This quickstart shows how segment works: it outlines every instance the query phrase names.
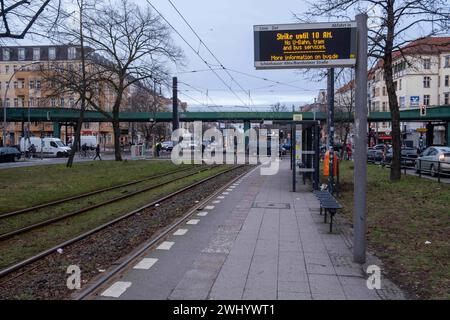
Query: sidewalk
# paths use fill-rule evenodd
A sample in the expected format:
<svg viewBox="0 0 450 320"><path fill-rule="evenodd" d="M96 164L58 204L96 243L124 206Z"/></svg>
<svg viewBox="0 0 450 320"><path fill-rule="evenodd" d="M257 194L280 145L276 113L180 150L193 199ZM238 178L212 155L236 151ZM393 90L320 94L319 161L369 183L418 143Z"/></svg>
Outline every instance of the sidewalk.
<svg viewBox="0 0 450 320"><path fill-rule="evenodd" d="M366 284L366 276L361 265L352 263L352 254L337 226L333 234L328 234L328 226L318 212L318 203L310 191L290 193L291 172L289 168L289 159L281 162L280 172L275 176L261 176L258 168L219 196L198 220L196 224L188 223L183 236L173 235L165 242L171 244L168 250L154 250L148 253L145 261L153 261L154 265L144 270L135 267L123 274L122 279L103 292L101 299L113 298L128 299L265 299L362 299L403 298L402 292L389 283L388 292L369 290ZM386 282L382 277L382 290ZM121 285L123 290L113 290Z"/></svg>

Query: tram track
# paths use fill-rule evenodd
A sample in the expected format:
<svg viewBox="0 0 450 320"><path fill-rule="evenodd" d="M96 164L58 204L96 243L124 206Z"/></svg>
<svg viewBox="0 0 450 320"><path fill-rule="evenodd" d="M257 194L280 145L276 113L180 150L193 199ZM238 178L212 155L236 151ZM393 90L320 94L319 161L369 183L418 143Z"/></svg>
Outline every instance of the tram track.
<svg viewBox="0 0 450 320"><path fill-rule="evenodd" d="M0 234L0 241L2 241L21 234L38 228L47 226L53 223L88 212L95 209L111 204L118 201L130 198L137 195L169 184L174 182L197 174L204 171L210 170L218 166L209 166L211 167L195 168L190 168L164 174L164 176L170 175L182 172L188 171L188 174L168 180L158 184L145 187L136 191L104 201L73 211L64 214L53 218L48 219L20 228L4 233ZM139 182L151 180L162 177L162 175L160 175L151 179L142 180ZM133 184L139 183L137 181Z"/></svg>
<svg viewBox="0 0 450 320"><path fill-rule="evenodd" d="M144 182L160 178L168 175L177 173L192 169L191 167L183 168L182 169L165 172L155 175L121 184L88 192L73 196L33 206L22 209L12 211L3 213L0 213L0 221L3 219L38 210L46 208L60 204L66 203L70 201L77 200L95 195L109 191L138 184Z"/></svg>
<svg viewBox="0 0 450 320"><path fill-rule="evenodd" d="M190 190L203 184L214 180L214 179L231 172L244 166L235 166L233 167L214 174L213 175L190 184L169 194L154 200L144 206L122 215L116 218L79 235L75 237L43 251L33 256L0 270L0 278L4 278L4 281L0 282L0 286L7 282L9 282L27 273L31 270L39 269L42 265L38 264L40 260L61 250L68 247L76 247L81 241L97 234L106 229L111 228L120 223L137 214L139 215L146 210L153 207L157 204L171 199L179 195L190 191Z"/></svg>

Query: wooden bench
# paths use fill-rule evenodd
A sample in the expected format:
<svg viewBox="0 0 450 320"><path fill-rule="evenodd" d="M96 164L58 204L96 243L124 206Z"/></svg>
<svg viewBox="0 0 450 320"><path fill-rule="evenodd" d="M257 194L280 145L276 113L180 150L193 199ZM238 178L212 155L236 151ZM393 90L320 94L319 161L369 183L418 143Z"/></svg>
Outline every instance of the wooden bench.
<svg viewBox="0 0 450 320"><path fill-rule="evenodd" d="M323 211L324 213L324 223L327 223L327 214L330 213L330 233L332 232L333 220L334 215L336 214L337 210L343 208L330 192L326 191L314 191L313 193L319 201L320 203L320 212L321 216Z"/></svg>

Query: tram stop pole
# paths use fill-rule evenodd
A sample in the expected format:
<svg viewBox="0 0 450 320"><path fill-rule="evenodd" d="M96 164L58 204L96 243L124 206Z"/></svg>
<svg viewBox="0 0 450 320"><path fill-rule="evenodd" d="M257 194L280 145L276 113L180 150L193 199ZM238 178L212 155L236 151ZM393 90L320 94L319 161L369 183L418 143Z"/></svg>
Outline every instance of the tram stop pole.
<svg viewBox="0 0 450 320"><path fill-rule="evenodd" d="M353 256L354 262L362 264L366 262L366 254L367 206L366 202L367 180L367 166L366 162L367 156L367 47L368 45L367 14L356 14L357 32L357 57L355 77L356 86L355 97L355 143L354 166L354 199L353 222L354 231L353 242Z"/></svg>

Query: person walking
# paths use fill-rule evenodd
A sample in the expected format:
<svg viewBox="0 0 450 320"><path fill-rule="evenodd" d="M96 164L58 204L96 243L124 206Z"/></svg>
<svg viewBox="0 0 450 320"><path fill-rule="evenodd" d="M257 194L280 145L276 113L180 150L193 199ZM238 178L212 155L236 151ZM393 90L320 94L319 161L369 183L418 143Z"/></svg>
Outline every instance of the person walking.
<svg viewBox="0 0 450 320"><path fill-rule="evenodd" d="M100 144L97 144L95 151L96 151L96 154L93 160L97 160L96 159L98 156L99 160L102 160L100 154Z"/></svg>

